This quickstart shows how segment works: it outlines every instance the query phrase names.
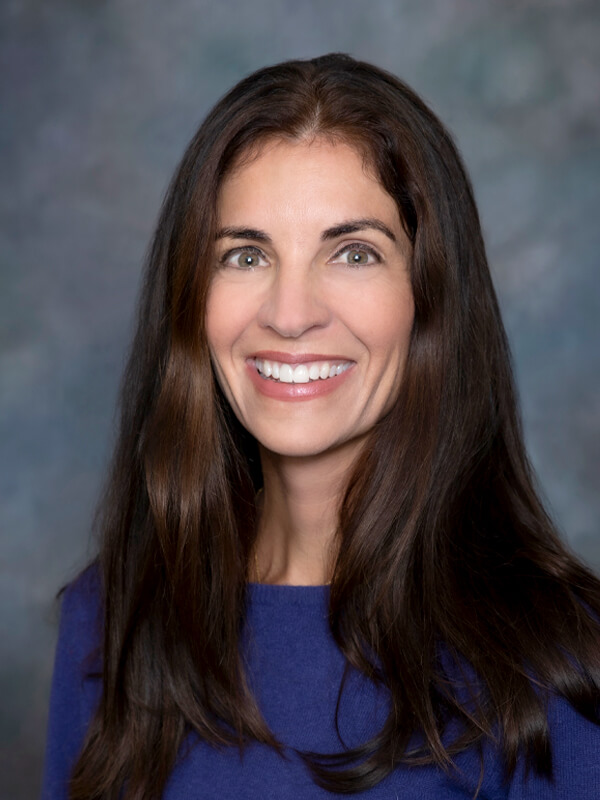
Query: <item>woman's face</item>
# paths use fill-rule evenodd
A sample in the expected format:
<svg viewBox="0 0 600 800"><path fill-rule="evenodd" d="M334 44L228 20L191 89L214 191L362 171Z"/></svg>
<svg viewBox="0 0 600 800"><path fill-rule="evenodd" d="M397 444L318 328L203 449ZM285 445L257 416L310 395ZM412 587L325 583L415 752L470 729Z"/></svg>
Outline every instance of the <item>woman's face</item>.
<svg viewBox="0 0 600 800"><path fill-rule="evenodd" d="M309 144L280 141L266 144L257 156L234 170L222 185L218 206L217 262L208 300L206 330L213 361L220 385L240 422L270 452L290 456L312 456L344 447L358 448L375 423L390 409L398 393L407 354L414 312L409 270L411 248L393 199L364 165L362 157L351 146L318 140Z"/></svg>

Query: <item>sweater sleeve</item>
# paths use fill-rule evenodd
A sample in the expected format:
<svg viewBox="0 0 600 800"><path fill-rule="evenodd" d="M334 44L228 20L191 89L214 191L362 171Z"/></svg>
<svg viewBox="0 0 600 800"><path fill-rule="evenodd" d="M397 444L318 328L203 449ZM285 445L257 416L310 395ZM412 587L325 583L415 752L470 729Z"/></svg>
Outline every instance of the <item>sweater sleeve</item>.
<svg viewBox="0 0 600 800"><path fill-rule="evenodd" d="M91 567L66 589L63 595L58 639L51 690L42 791L42 800L67 800L70 774L82 746L87 728L98 701L100 689L99 668L99 646L101 637L100 584L97 568Z"/></svg>
<svg viewBox="0 0 600 800"><path fill-rule="evenodd" d="M519 766L511 784L508 796L509 800L598 800L600 796L600 726L589 721L576 712L570 704L562 698L555 698L550 705L549 712L553 762L553 781L541 777L532 772L526 775L522 765Z"/></svg>

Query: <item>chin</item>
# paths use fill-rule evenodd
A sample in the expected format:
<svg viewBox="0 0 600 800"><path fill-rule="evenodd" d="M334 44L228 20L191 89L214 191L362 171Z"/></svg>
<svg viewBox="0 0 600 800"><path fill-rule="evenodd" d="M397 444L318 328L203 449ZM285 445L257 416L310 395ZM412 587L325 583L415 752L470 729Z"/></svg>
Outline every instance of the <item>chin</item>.
<svg viewBox="0 0 600 800"><path fill-rule="evenodd" d="M262 440L258 439L260 446L271 453L278 456L293 458L307 458L316 457L332 451L336 449L336 445L332 443L328 443L294 442L286 441L288 442L275 441L266 439Z"/></svg>
<svg viewBox="0 0 600 800"><path fill-rule="evenodd" d="M356 436L332 438L332 437L315 437L307 439L305 430L299 432L298 436L286 436L285 438L271 435L261 436L253 432L253 434L262 448L277 456L291 458L314 458L338 453L340 456L344 454L358 449L364 441L365 433Z"/></svg>

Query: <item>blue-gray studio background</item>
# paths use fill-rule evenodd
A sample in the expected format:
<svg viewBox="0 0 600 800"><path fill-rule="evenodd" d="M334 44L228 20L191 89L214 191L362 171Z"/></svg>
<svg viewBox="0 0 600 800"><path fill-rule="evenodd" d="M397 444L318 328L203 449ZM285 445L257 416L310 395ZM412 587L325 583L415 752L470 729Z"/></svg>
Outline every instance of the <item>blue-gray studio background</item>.
<svg viewBox="0 0 600 800"><path fill-rule="evenodd" d="M2 541L0 604L1 798L14 800L36 797L39 786L56 625L55 593L85 562L90 553L89 524L110 450L116 390L130 333L141 264L167 182L189 138L211 105L240 77L267 63L339 50L376 63L403 77L425 97L454 133L474 181L495 278L516 363L528 446L550 507L573 548L594 566L600 565L600 257L600 3L580 0L265 0L104 0L2 0L0 7L0 451L0 521Z"/></svg>

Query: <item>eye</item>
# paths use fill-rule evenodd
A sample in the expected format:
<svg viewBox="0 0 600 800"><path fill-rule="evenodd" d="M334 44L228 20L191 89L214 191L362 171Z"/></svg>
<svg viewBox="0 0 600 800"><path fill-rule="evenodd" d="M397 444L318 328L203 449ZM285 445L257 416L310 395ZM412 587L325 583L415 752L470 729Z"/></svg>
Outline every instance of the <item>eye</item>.
<svg viewBox="0 0 600 800"><path fill-rule="evenodd" d="M366 266L377 263L381 263L382 259L378 252L373 248L362 243L354 243L346 245L335 253L332 260L337 263L340 262L349 266L359 267Z"/></svg>
<svg viewBox="0 0 600 800"><path fill-rule="evenodd" d="M259 267L267 266L267 261L263 253L257 248L252 246L248 246L243 248L237 248L227 251L221 258L219 263L223 266L228 266L242 270L253 270Z"/></svg>

